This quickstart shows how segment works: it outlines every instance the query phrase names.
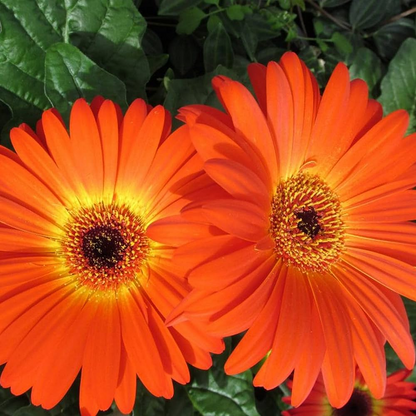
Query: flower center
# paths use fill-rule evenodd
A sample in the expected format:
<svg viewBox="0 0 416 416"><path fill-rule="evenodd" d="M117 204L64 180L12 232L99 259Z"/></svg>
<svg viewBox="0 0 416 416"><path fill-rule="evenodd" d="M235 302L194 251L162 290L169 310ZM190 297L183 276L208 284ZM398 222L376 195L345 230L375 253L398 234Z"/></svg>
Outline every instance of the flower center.
<svg viewBox="0 0 416 416"><path fill-rule="evenodd" d="M104 267L109 268L114 267L117 263L123 259L126 248L125 242L119 230L110 226L97 226L86 232L82 239L82 251L90 266L98 268Z"/></svg>
<svg viewBox="0 0 416 416"><path fill-rule="evenodd" d="M142 268L150 251L149 240L146 236L142 220L127 207L123 205L101 203L71 213L71 218L65 226L66 234L61 243L62 247L62 253L70 274L75 276L80 283L94 289L115 289L121 284L126 284L137 279L138 274L142 273Z"/></svg>
<svg viewBox="0 0 416 416"><path fill-rule="evenodd" d="M335 416L370 416L372 413L372 402L371 398L366 392L356 388L353 393L350 399L346 405L339 409L334 409L332 414Z"/></svg>
<svg viewBox="0 0 416 416"><path fill-rule="evenodd" d="M282 180L278 186L272 202L272 212L270 218L270 233L275 243L275 251L277 256L281 258L288 264L300 268L303 272L314 271L323 271L328 269L330 265L337 261L344 248L344 224L341 218L342 214L341 206L337 195L317 176L301 172L286 180Z"/></svg>

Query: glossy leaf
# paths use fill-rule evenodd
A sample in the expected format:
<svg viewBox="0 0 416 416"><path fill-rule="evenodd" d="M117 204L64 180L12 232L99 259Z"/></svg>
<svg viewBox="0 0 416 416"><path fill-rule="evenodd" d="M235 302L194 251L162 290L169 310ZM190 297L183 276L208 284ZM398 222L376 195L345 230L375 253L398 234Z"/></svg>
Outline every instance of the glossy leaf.
<svg viewBox="0 0 416 416"><path fill-rule="evenodd" d="M205 71L209 72L215 69L219 64L229 68L232 67L234 55L231 40L227 32L224 28L222 24L218 24L212 32L207 37L204 43L203 54L204 52L204 63Z"/></svg>
<svg viewBox="0 0 416 416"><path fill-rule="evenodd" d="M175 16L186 10L191 7L197 6L204 1L202 0L162 0L159 7L158 12L159 15L171 16Z"/></svg>
<svg viewBox="0 0 416 416"><path fill-rule="evenodd" d="M360 30L369 28L374 26L386 19L400 12L400 0L368 0L364 1L360 0L352 0L349 13L349 19L353 29Z"/></svg>
<svg viewBox="0 0 416 416"><path fill-rule="evenodd" d="M409 18L401 18L401 19L383 26L372 35L378 52L381 57L387 59L393 58L403 41L410 37L415 37L415 30L414 21Z"/></svg>
<svg viewBox="0 0 416 416"><path fill-rule="evenodd" d="M380 58L373 52L367 48L361 48L357 50L355 58L352 64L349 69L351 79L360 78L367 82L370 92L374 87L379 81L382 75L382 64Z"/></svg>
<svg viewBox="0 0 416 416"><path fill-rule="evenodd" d="M378 100L382 103L385 114L401 108L409 111L410 121L408 133L416 132L416 39L409 37L402 45L388 67L388 71L381 83L381 95Z"/></svg>
<svg viewBox="0 0 416 416"><path fill-rule="evenodd" d="M47 50L45 62L45 92L49 99L52 105L58 109L64 118L68 118L71 107L75 100L83 96L89 102L97 95L102 95L126 107L126 92L124 84L117 78L104 70L83 54L75 47L71 45L62 43L57 43Z"/></svg>

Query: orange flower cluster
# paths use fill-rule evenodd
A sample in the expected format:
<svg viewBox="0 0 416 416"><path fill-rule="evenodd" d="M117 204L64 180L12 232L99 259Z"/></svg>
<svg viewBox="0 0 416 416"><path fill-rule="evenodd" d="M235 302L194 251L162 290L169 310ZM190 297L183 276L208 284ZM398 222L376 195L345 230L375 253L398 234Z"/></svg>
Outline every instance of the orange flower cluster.
<svg viewBox="0 0 416 416"><path fill-rule="evenodd" d="M30 389L32 403L49 409L58 403L81 371L80 406L82 416L108 409L114 400L122 413L130 413L134 405L137 376L152 395L169 398L173 395L172 379L183 384L189 381L188 363L203 370L211 367L211 354L223 351L223 337L247 331L225 364L226 374L240 373L265 359L253 382L270 390L286 380L293 373L291 404L301 406L317 382L328 395L328 406L343 408L355 393L357 373L375 401L386 393L385 341L389 342L408 370L414 367L415 351L401 294L416 301L416 224L409 221L416 219L416 134L404 137L409 121L405 111L396 111L383 119L381 105L369 98L366 84L360 80L350 81L346 66L338 64L322 96L315 78L295 53L286 53L278 63L250 65L249 73L257 99L242 84L220 75L212 83L225 112L201 104L181 108L179 118L185 124L172 133L170 114L162 107L149 108L141 99L133 102L124 116L116 104L98 97L89 106L82 98L74 103L68 129L55 109L45 111L35 131L25 124L10 131L14 152L0 146L0 308L0 364L5 364L0 383L18 395Z"/></svg>

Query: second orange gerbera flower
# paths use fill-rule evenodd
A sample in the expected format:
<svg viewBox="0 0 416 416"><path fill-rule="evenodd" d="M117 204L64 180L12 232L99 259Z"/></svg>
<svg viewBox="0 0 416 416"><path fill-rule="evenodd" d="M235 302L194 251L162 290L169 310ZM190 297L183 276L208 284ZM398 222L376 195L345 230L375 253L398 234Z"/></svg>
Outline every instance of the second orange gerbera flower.
<svg viewBox="0 0 416 416"><path fill-rule="evenodd" d="M202 170L202 165L182 127L170 136L170 115L161 105L150 110L143 100L133 102L124 117L113 102L96 99L90 107L83 99L75 102L71 114L69 135L57 111L51 110L44 112L37 134L24 125L11 131L11 139L16 153L0 146L0 330L0 363L5 364L0 383L18 395L32 388L31 399L34 404L49 409L60 401L81 369L80 406L82 415L94 415L100 410L106 410L114 400L122 413L131 413L135 401L137 375L152 395L170 398L173 394L173 380L183 384L189 381L188 363L206 370L211 364L210 350L220 352L223 348L222 341L206 334L190 322L170 329L164 325L164 319L190 289L184 277L177 273L171 262L173 250L190 231L183 227L176 234L168 224L161 225L160 221L179 212L198 190L206 194L212 184ZM151 226L153 236L164 235L164 244L157 242L148 234ZM205 226L196 231L210 235Z"/></svg>
<svg viewBox="0 0 416 416"><path fill-rule="evenodd" d="M353 390L355 367L357 363L374 397L382 397L386 382L384 344L387 339L408 369L414 365L415 354L406 314L399 294L416 299L416 225L408 221L416 218L416 194L412 189L416 184L416 135L403 138L408 125L408 115L401 110L382 119L381 105L368 98L367 86L361 79L350 82L347 68L342 63L337 66L321 98L315 78L294 53L286 53L279 64L272 62L266 67L258 64L251 65L249 72L258 102L244 86L225 77L215 77L213 85L227 113L204 106L191 106L181 109L181 117L189 125L192 138L208 175L226 191L228 196L196 208L193 204L183 210L183 218L192 223L209 224L216 230L217 235L182 246L176 253L177 264L189 273L189 280L194 290L170 319L194 319L206 323L211 334L227 336L249 329L225 364L227 374L242 372L268 356L253 380L254 384L270 389L281 383L294 371L292 402L296 407L305 399L321 371L332 406L339 407L347 402Z"/></svg>

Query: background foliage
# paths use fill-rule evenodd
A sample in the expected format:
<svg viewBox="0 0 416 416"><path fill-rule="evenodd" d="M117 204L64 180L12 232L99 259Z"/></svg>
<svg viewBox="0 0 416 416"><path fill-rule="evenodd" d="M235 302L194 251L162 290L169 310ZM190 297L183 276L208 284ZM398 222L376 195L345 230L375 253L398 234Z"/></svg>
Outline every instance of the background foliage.
<svg viewBox="0 0 416 416"><path fill-rule="evenodd" d="M209 84L215 74L225 74L248 85L246 67L251 62L266 63L271 60L278 60L287 49L297 52L315 74L321 87L325 85L332 70L340 60L348 64L352 78L362 78L368 83L371 96L379 100L387 113L403 107L410 113L409 133L416 131L416 33L415 28L416 0L134 0L0 0L0 142L10 147L9 130L24 121L34 127L43 110L55 106L67 120L71 106L79 96L90 100L96 95L102 95L119 103L124 110L135 97L142 97L152 104L163 104L175 115L179 107L191 103L203 103L219 106ZM236 416L276 416L284 407L280 398L288 392L285 386L269 391L252 388L252 375L255 369L233 377L224 376L222 367L233 343L238 342L238 336L227 340L227 352L214 358L214 367L208 372L193 371L192 382L186 386L176 385L176 395L169 401L152 397L142 386L138 386L135 416L229 415ZM0 416L78 415L78 387L76 383L60 404L49 412L30 405L29 395L14 397L6 390L0 390ZM413 336L416 341L416 308L412 302L406 302ZM387 346L388 370L393 372L401 363ZM117 409L110 409L107 414L118 415Z"/></svg>

